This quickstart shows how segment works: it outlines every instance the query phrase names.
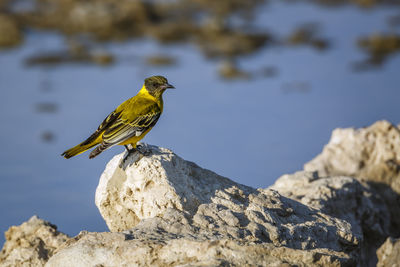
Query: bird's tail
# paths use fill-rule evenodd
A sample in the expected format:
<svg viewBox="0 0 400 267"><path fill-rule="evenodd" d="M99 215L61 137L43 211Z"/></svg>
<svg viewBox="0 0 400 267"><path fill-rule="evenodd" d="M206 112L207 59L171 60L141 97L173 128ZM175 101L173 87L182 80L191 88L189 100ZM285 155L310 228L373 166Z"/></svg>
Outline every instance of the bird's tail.
<svg viewBox="0 0 400 267"><path fill-rule="evenodd" d="M82 153L98 144L98 142L94 142L88 143L85 141L78 145L67 150L60 155L67 159Z"/></svg>
<svg viewBox="0 0 400 267"><path fill-rule="evenodd" d="M95 157L105 150L111 146L112 145L104 142L103 142L98 146L90 153L89 158L91 159Z"/></svg>

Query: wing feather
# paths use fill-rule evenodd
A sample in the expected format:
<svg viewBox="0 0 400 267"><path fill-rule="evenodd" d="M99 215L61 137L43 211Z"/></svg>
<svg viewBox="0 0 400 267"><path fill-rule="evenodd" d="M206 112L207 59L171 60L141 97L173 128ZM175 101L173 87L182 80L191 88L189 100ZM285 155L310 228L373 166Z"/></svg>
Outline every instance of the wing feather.
<svg viewBox="0 0 400 267"><path fill-rule="evenodd" d="M80 145L82 146L87 145L94 141L103 131L111 125L120 117L121 113L122 112L118 112L115 110L108 115L99 126L97 130L88 138L83 142Z"/></svg>
<svg viewBox="0 0 400 267"><path fill-rule="evenodd" d="M140 136L144 132L155 125L159 118L161 114L161 110L156 103L147 103L141 106L141 112L136 110L131 116L129 115L123 114L110 125L108 127L105 131L103 135L103 141L111 146L118 144L125 141L134 136Z"/></svg>

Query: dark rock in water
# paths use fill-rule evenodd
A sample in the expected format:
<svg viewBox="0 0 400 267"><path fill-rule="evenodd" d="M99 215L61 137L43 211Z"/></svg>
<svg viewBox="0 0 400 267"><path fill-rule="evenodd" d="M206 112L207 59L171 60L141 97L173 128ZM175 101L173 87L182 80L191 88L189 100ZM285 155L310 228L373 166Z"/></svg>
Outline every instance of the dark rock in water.
<svg viewBox="0 0 400 267"><path fill-rule="evenodd" d="M23 41L23 37L22 33L15 18L9 15L3 14L0 13L0 48L8 48L13 47L18 45Z"/></svg>

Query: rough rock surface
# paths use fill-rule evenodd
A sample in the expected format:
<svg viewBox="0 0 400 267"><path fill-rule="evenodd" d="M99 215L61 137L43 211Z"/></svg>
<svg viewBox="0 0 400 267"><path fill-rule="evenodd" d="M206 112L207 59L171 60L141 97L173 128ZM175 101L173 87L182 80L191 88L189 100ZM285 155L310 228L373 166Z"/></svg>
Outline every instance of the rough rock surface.
<svg viewBox="0 0 400 267"><path fill-rule="evenodd" d="M330 141L324 148L321 154L306 164L303 168L307 171L318 171L321 176L344 175L354 177L362 181L366 181L373 187L374 187L385 201L390 210L391 218L391 231L393 236L400 236L400 210L400 129L396 126L386 121L379 121L367 128L355 129L351 128L345 129L337 129L333 131Z"/></svg>
<svg viewBox="0 0 400 267"><path fill-rule="evenodd" d="M241 243L230 239L208 240L195 240L195 238L187 238L170 236L161 230L149 233L143 232L136 235L117 233L82 233L63 249L49 260L45 267L65 267L73 266L77 267L90 266L272 266L352 266L355 262L348 258L345 253L333 253L327 249L304 250L298 250L285 247L277 247L268 243L255 244Z"/></svg>
<svg viewBox="0 0 400 267"><path fill-rule="evenodd" d="M317 172L307 172L303 171L290 175L285 175L279 178L270 188L274 189L285 196L301 202L305 205L315 208L322 212L349 222L352 226L353 232L362 237L360 256L359 262L363 266L375 266L377 259L374 255L376 250L390 233L390 213L385 203L376 192L376 191L367 184L359 181L354 178L343 176L320 177Z"/></svg>
<svg viewBox="0 0 400 267"><path fill-rule="evenodd" d="M19 226L11 226L5 234L6 241L0 253L0 266L4 267L35 266L43 266L52 255L56 249L70 238L66 235L57 231L57 227L33 215L30 219Z"/></svg>
<svg viewBox="0 0 400 267"><path fill-rule="evenodd" d="M377 265L379 267L396 267L400 266L400 239L388 238L384 244L378 249L377 254L379 261Z"/></svg>
<svg viewBox="0 0 400 267"><path fill-rule="evenodd" d="M359 248L362 238L349 223L283 196L271 189L254 189L234 182L182 159L167 149L150 147L151 155L144 157L137 154L120 154L111 160L103 174L96 192L96 203L108 225L112 231L124 231L124 233L83 233L65 244L64 248L51 258L46 266L80 266L100 264L105 266L138 264L175 265L208 265L231 264L236 266L260 264L275 265L286 263L301 265L316 265L320 264L341 265L352 265L359 252Z"/></svg>
<svg viewBox="0 0 400 267"><path fill-rule="evenodd" d="M331 141L324 149L323 153L305 166L306 171L280 177L274 185L266 189L254 189L234 182L182 159L167 149L149 146L152 154L145 156L136 153L116 155L108 164L100 180L96 193L96 204L110 229L111 233L94 233L82 232L73 239L56 232L54 225L44 223L46 231L30 230L42 227L35 217L25 224L32 225L17 235L13 226L7 233L7 241L0 255L0 266L18 266L23 263L39 266L104 266L313 266L373 266L377 263L376 250L388 236L399 232L400 210L398 203L399 155L399 128L383 121L364 129L335 130ZM379 266L396 266L399 253L400 241L390 237L378 251ZM53 233L52 238L43 238L42 231Z"/></svg>
<svg viewBox="0 0 400 267"><path fill-rule="evenodd" d="M231 194L238 194L239 199L253 191L254 189L234 182L213 172L199 167L193 163L182 159L167 149L151 146L152 156L146 157L136 154L131 154L122 162L126 154L122 153L114 157L107 165L101 177L96 192L96 204L111 231L122 231L134 227L140 220L157 216L164 214L167 209L172 208L194 214L200 204L211 202L217 190L222 192L229 189Z"/></svg>
<svg viewBox="0 0 400 267"><path fill-rule="evenodd" d="M234 186L223 191L217 191L211 203L201 204L193 217L190 213L171 208L167 209L162 216L144 219L135 227L122 233L83 233L66 243L47 263L46 267L65 266L130 266L269 266L282 266L282 264L301 266L353 266L358 253L359 237L351 233L351 228L348 223L317 211L300 203L282 196L274 190L266 189L254 190L247 196Z"/></svg>
<svg viewBox="0 0 400 267"><path fill-rule="evenodd" d="M285 244L293 247L306 249L322 245L335 249L339 249L338 240L333 239L347 239L344 243L352 243L357 242L357 236L349 235L351 231L348 223L328 216L321 216L317 211L282 196L277 191L266 189L255 189L239 184L200 167L193 163L184 160L169 150L151 146L151 156L136 158L137 154L129 155L123 163L124 152L114 157L107 166L100 180L96 193L96 203L108 225L111 231L124 231L136 226L141 220L157 216L161 217L169 210L173 209L183 212L193 219L191 225L206 229L208 234L214 231L219 235L235 238L242 238L254 241L271 241L280 246L283 239ZM320 232L326 239L319 245L319 238L307 236L307 232L318 235L320 230L319 222L334 231ZM343 230L344 235L340 238L336 234Z"/></svg>
<svg viewBox="0 0 400 267"><path fill-rule="evenodd" d="M400 194L400 129L396 126L386 121L378 121L369 127L358 129L351 128L343 129L335 129L328 144L324 147L323 152L304 166L304 170L311 171L319 170L320 175L344 175L363 178L369 181L380 182L388 185Z"/></svg>

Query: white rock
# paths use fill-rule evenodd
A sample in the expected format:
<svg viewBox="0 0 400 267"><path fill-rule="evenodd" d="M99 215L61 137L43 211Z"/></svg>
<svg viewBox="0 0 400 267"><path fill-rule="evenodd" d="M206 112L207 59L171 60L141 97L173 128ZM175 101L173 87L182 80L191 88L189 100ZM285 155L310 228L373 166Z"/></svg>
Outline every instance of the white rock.
<svg viewBox="0 0 400 267"><path fill-rule="evenodd" d="M396 192L400 194L400 130L394 125L386 121L378 121L369 127L358 129L349 128L345 129L335 129L332 134L331 140L324 148L322 153L309 162L305 164L304 169L307 171L318 171L321 176L343 175L365 179L374 182L379 182L387 184Z"/></svg>
<svg viewBox="0 0 400 267"><path fill-rule="evenodd" d="M30 219L19 226L11 226L5 234L6 241L0 253L0 267L15 267L24 266L28 267L33 266L43 266L53 254L55 250L68 240L68 236L62 233L58 232L56 226L33 215Z"/></svg>
<svg viewBox="0 0 400 267"><path fill-rule="evenodd" d="M127 235L120 233L88 233L76 237L74 241L50 259L45 267L59 267L116 266L232 266L269 266L273 267L292 266L338 266L355 264L354 260L349 258L345 253L334 253L326 249L304 250L298 250L285 247L276 247L271 244L243 244L229 239L217 240L194 240L183 238L166 239L162 233L154 234L152 238L132 239Z"/></svg>
<svg viewBox="0 0 400 267"><path fill-rule="evenodd" d="M381 219L390 223L390 236L400 236L400 134L400 130L397 126L385 121L379 121L368 127L359 129L350 128L334 130L330 141L324 148L322 153L306 164L303 168L308 171L318 171L320 176L330 176L341 175L350 176L362 181L366 181L379 195L385 202L390 212L390 218ZM381 241L377 240L376 245L380 245Z"/></svg>
<svg viewBox="0 0 400 267"><path fill-rule="evenodd" d="M270 189L254 189L234 182L182 159L167 149L151 147L152 153L148 157L133 153L123 161L124 153L116 156L110 161L101 177L96 193L96 204L112 233L91 233L83 232L59 246L56 252L45 265L49 267L78 266L230 266L373 266L375 250L389 234L395 232L396 219L393 212L400 207L389 203L396 203L396 173L398 128L385 122L379 122L369 128L360 130L336 130L329 144L324 148L324 152L305 167L319 172L299 172L292 175L283 175ZM380 260L392 259L393 252L398 247L393 242L381 253ZM3 249L2 255L11 255L10 249Z"/></svg>
<svg viewBox="0 0 400 267"><path fill-rule="evenodd" d="M276 191L269 189L254 189L234 182L182 159L167 149L151 147L152 155L143 157L133 153L123 161L124 153L113 158L106 167L96 192L96 203L111 231L125 231L124 234L90 234L81 241L75 240L71 242L48 262L48 266L84 266L89 262L106 266L125 264L151 265L156 257L160 266L171 263L200 265L206 262L204 255L214 255L207 264L218 265L223 261L233 265L237 264L231 256L214 256L215 250L238 254L243 262L255 262L255 259L262 261L262 255L254 256L251 251L257 250L264 251L284 247L291 252L287 255L274 258L272 262L295 262L299 264L312 265L319 260L313 260L313 253L323 253L320 259L337 264L352 262L352 257L358 257L359 247L362 237L348 222L321 212L304 204L282 196ZM140 258L129 259L122 255L113 256L114 246L130 252L126 255L136 255L133 248L142 253ZM249 249L248 257L244 251L237 253L236 249L222 247L227 242L240 244ZM297 255L297 250L310 250L307 260L291 258L290 254ZM116 243L108 244L108 239L117 239ZM210 248L211 244L219 244L214 248ZM102 258L95 255L106 255ZM65 260L67 264L61 265Z"/></svg>
<svg viewBox="0 0 400 267"><path fill-rule="evenodd" d="M111 231L122 231L134 227L140 220L157 216L163 215L167 209L172 208L194 214L200 204L209 203L217 190L235 187L247 193L252 190L248 187L238 184L211 171L202 168L191 162L183 160L168 149L151 146L152 155L148 157L140 156L139 161L136 154L129 155L124 164L120 164L126 153L115 156L107 165L105 170L101 176L96 192L96 204Z"/></svg>
<svg viewBox="0 0 400 267"><path fill-rule="evenodd" d="M302 171L291 175L284 175L277 180L270 188L277 190L283 195L291 198L311 207L315 208L324 213L345 220L351 224L353 233L362 237L359 260L357 261L363 266L375 266L377 261L375 251L390 233L390 223L391 217L388 208L377 192L365 183L361 182L354 178L343 176L320 177L317 172L306 172Z"/></svg>

